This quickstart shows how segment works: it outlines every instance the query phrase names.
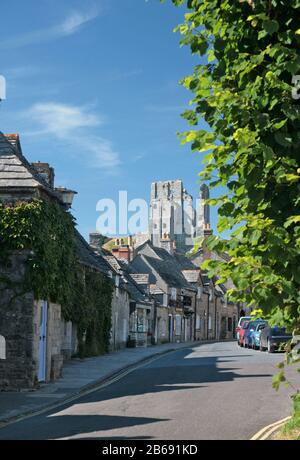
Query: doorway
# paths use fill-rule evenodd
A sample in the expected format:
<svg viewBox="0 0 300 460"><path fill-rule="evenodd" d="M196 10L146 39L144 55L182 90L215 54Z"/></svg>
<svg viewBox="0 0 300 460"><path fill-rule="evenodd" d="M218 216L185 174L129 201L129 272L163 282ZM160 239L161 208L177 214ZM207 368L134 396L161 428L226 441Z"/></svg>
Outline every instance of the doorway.
<svg viewBox="0 0 300 460"><path fill-rule="evenodd" d="M39 360L38 377L38 381L46 381L46 358L47 336L47 312L48 308L47 301L42 301L40 307L40 315L39 338Z"/></svg>

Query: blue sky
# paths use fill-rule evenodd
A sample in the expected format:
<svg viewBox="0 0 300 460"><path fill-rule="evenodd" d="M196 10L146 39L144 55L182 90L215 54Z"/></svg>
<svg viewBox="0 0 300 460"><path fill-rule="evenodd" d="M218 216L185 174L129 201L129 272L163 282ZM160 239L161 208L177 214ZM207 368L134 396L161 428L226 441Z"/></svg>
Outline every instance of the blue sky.
<svg viewBox="0 0 300 460"><path fill-rule="evenodd" d="M128 190L128 199L139 198L149 200L151 182L158 180L182 179L187 190L196 198L198 187L198 172L202 169L201 156L191 152L188 146L181 146L176 133L187 128L186 122L179 115L187 107L191 94L178 84L179 79L191 72L196 59L191 56L188 48L179 48L180 36L172 30L183 19L184 9L172 7L170 0L161 5L159 0L38 0L1 0L0 73L7 79L7 100L0 105L0 131L20 134L24 154L31 161L47 161L55 168L57 186L66 186L78 192L73 205L73 212L77 220L79 229L85 237L95 229L97 217L96 204L100 198L117 199L119 190ZM212 211L212 223L215 228L216 215Z"/></svg>

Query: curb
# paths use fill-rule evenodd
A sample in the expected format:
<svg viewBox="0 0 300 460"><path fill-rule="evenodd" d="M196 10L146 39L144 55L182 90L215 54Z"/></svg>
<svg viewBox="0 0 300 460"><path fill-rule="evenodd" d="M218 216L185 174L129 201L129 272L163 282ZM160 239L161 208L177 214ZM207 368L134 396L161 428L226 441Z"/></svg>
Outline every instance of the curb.
<svg viewBox="0 0 300 460"><path fill-rule="evenodd" d="M256 433L250 440L268 440L271 435L272 434L277 430L283 426L287 421L291 419L291 416L287 417L267 426L266 426Z"/></svg>

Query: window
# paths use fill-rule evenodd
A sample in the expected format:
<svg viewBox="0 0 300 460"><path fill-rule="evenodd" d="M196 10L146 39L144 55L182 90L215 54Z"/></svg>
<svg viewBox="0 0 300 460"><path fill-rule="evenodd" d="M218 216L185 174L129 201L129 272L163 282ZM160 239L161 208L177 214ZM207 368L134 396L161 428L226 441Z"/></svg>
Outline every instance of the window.
<svg viewBox="0 0 300 460"><path fill-rule="evenodd" d="M202 287L198 287L197 294L197 298L200 299L201 299L202 294L203 290Z"/></svg>
<svg viewBox="0 0 300 460"><path fill-rule="evenodd" d="M176 315L175 320L175 335L181 335L181 317L180 315Z"/></svg>
<svg viewBox="0 0 300 460"><path fill-rule="evenodd" d="M137 309L137 332L142 333L148 332L147 331L147 327L146 323L145 310L143 309Z"/></svg>
<svg viewBox="0 0 300 460"><path fill-rule="evenodd" d="M168 305L168 295L167 294L163 294L163 305L166 306Z"/></svg>
<svg viewBox="0 0 300 460"><path fill-rule="evenodd" d="M162 320L161 332L161 336L164 337L166 336L167 328L167 323L165 319Z"/></svg>
<svg viewBox="0 0 300 460"><path fill-rule="evenodd" d="M228 320L228 331L231 332L232 330L232 318L229 317Z"/></svg>
<svg viewBox="0 0 300 460"><path fill-rule="evenodd" d="M6 359L6 342L4 337L0 335L0 359Z"/></svg>
<svg viewBox="0 0 300 460"><path fill-rule="evenodd" d="M177 289L175 288L171 288L171 298L172 300L176 300L177 296Z"/></svg>
<svg viewBox="0 0 300 460"><path fill-rule="evenodd" d="M201 329L201 319L200 315L197 314L196 319L196 329Z"/></svg>

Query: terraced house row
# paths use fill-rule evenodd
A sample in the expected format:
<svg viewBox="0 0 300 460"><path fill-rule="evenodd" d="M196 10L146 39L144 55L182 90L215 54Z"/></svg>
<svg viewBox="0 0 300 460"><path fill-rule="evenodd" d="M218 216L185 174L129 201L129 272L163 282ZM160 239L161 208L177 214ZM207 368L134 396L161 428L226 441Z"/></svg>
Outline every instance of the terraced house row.
<svg viewBox="0 0 300 460"><path fill-rule="evenodd" d="M235 330L239 317L249 312L243 305L234 305L225 297L230 285L216 284L217 279L209 279L199 266L205 258L220 257L206 250L205 237L211 233L208 208L204 200L210 195L206 186L201 188L196 211L192 208L192 198L184 189L180 180L152 184L151 193L149 233L111 239L103 245L103 236L96 232L91 234L89 244L77 230L71 214L72 201L76 191L55 187L53 169L46 163L29 163L22 152L19 136L0 134L0 200L2 220L0 224L0 389L31 388L40 382L59 379L65 361L75 356L89 356L126 347L144 347L167 342L182 342L231 339L235 337ZM203 236L203 246L195 253L183 237L186 227L183 222L183 236L174 231L181 205L184 210L184 203L188 203L193 236ZM44 225L39 224L39 211L28 226L28 205L33 203L53 204L60 217L57 222L49 211ZM46 257L57 238L71 237L74 244L74 254L67 245L61 249L60 259ZM76 272L73 277L75 295L63 285L76 264ZM30 227L34 237L24 231ZM30 273L34 273L34 282L30 283ZM23 238L28 242L15 244ZM49 285L48 292L43 284Z"/></svg>

